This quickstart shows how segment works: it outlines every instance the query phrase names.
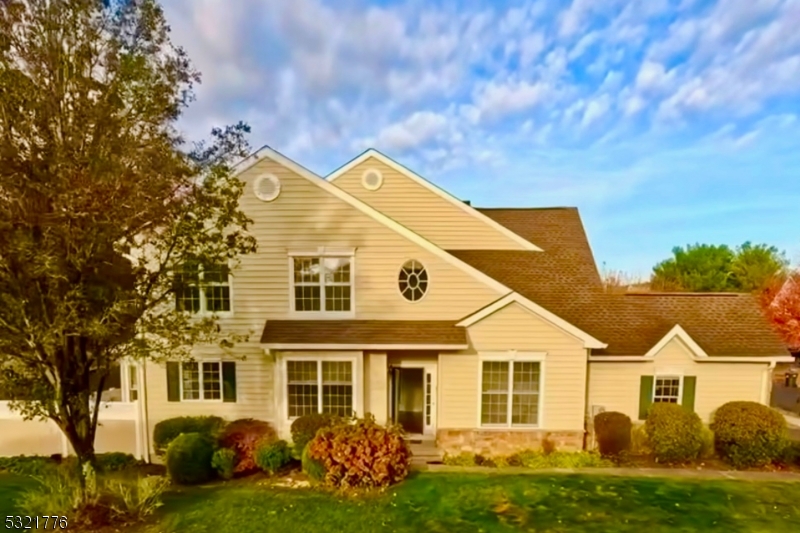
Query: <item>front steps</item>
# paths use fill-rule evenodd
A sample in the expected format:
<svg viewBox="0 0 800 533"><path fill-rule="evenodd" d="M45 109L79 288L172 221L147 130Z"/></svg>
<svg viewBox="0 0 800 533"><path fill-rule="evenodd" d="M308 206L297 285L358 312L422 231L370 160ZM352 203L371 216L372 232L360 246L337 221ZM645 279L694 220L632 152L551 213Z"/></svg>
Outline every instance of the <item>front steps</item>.
<svg viewBox="0 0 800 533"><path fill-rule="evenodd" d="M412 469L426 469L428 464L442 464L443 453L437 447L434 440L426 439L409 439L409 443L412 454Z"/></svg>

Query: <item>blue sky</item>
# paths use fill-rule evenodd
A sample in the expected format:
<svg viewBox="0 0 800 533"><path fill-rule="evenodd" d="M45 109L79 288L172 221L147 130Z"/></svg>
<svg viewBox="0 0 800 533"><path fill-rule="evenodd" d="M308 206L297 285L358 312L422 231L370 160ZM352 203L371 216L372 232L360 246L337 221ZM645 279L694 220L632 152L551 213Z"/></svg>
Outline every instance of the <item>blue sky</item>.
<svg viewBox="0 0 800 533"><path fill-rule="evenodd" d="M737 245L747 240L775 244L800 264L800 11L800 0L718 0L410 1L373 0L163 0L177 43L185 47L204 77L182 124L190 137L201 137L213 126L244 120L253 127L252 145L268 144L323 176L369 147L377 148L450 192L479 206L578 206L599 264L646 277L654 263L669 256L672 246L698 242Z"/></svg>

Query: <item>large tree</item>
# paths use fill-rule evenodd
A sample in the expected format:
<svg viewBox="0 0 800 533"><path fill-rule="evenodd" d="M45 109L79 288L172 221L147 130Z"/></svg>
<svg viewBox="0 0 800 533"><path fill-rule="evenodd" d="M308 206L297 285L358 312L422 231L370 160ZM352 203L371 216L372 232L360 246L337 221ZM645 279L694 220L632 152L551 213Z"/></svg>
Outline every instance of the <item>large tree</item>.
<svg viewBox="0 0 800 533"><path fill-rule="evenodd" d="M785 274L788 263L784 254L775 247L764 244L754 245L748 241L733 250L725 245L696 244L673 248L673 257L658 263L653 269L651 280L651 287L656 290L679 291L719 292L733 291L750 292L764 289L770 281Z"/></svg>
<svg viewBox="0 0 800 533"><path fill-rule="evenodd" d="M94 442L101 393L111 370L122 361L188 356L192 345L206 341L227 345L237 337L222 337L213 317L200 320L175 310L173 268L184 263L221 265L255 249L255 241L246 231L249 221L237 206L243 183L231 176L231 163L246 153L245 124L212 131L212 142L187 146L175 125L200 78L182 49L171 44L168 25L156 0L0 0L0 388L14 400L10 405L28 418L53 420L68 438L82 466L94 464Z"/></svg>
<svg viewBox="0 0 800 533"><path fill-rule="evenodd" d="M766 314L775 328L779 332L790 349L796 356L800 356L800 270L791 273L785 277L775 277L762 292L761 301Z"/></svg>

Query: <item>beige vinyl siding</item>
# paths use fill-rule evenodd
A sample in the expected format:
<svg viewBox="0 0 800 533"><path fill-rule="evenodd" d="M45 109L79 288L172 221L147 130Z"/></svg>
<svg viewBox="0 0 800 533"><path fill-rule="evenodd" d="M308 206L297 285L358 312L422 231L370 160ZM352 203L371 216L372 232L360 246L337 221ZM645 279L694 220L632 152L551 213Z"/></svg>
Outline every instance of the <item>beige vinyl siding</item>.
<svg viewBox="0 0 800 533"><path fill-rule="evenodd" d="M410 241L312 183L272 160L264 159L239 176L246 183L240 206L254 222L249 229L258 241L258 251L242 257L232 271L232 316L221 319L222 329L250 335L250 341L233 348L234 357L246 356L245 360L237 360L237 380L238 398L236 403L190 402L167 402L166 367L150 363L147 369L148 407L151 441L153 427L158 421L176 416L197 415L218 415L230 419L248 417L263 419L282 427L284 422L276 420L274 389L274 363L258 344L266 319L303 319L303 314L290 314L290 251L308 251L323 247L343 249L356 248L353 275L355 319L425 320L456 320L496 300L500 295L468 274ZM411 258L423 263L430 274L429 293L420 302L410 303L402 298L397 285L400 266ZM281 181L281 194L273 202L262 202L253 195L252 184L257 176L270 172ZM222 351L214 346L195 349L197 359L223 357Z"/></svg>
<svg viewBox="0 0 800 533"><path fill-rule="evenodd" d="M237 323L256 329L262 328L265 318L289 318L290 276L288 251L307 250L323 246L334 248L356 248L354 272L355 318L403 320L457 319L496 300L500 295L467 273L434 255L346 203L271 160L263 160L240 176L247 184L241 203L244 210L254 221L252 231L258 239L259 252L242 257L241 266L234 271L234 310ZM398 292L398 274L403 263L411 258L422 262L430 276L429 292L420 302L409 303ZM265 171L280 177L282 188L280 196L271 203L260 202L252 193L251 182Z"/></svg>
<svg viewBox="0 0 800 533"><path fill-rule="evenodd" d="M95 449L96 453L120 452L136 455L136 422L132 420L99 420L95 441Z"/></svg>
<svg viewBox="0 0 800 533"><path fill-rule="evenodd" d="M255 343L238 344L229 355L225 355L221 350L213 347L197 347L194 358L199 362L206 360L231 360L236 362L237 401L228 403L220 401L189 401L169 402L167 394L167 376L165 364L148 362L146 366L147 386L147 400L149 420L149 439L152 450L152 430L158 422L172 417L213 415L222 417L229 421L241 418L252 418L273 421L274 399L272 380L274 363L265 355L263 350Z"/></svg>
<svg viewBox="0 0 800 533"><path fill-rule="evenodd" d="M640 377L644 375L677 375L696 376L695 410L704 422L709 422L714 411L725 402L743 400L761 402L764 374L768 368L768 363L736 363L696 362L692 360L690 349L679 338L674 338L656 355L654 362L591 362L589 370L589 406L595 405L604 407L606 411L617 411L629 415L634 421L638 420Z"/></svg>
<svg viewBox="0 0 800 533"><path fill-rule="evenodd" d="M335 185L368 204L445 249L523 250L523 246L487 223L466 212L418 183L374 158L369 158L333 181ZM376 191L366 190L362 184L362 173L371 168L379 170L383 176L383 185Z"/></svg>
<svg viewBox="0 0 800 533"><path fill-rule="evenodd" d="M387 353L372 352L364 355L364 411L373 414L379 423L386 423L388 414L388 380Z"/></svg>
<svg viewBox="0 0 800 533"><path fill-rule="evenodd" d="M541 429L550 430L582 430L584 422L586 366L586 352L581 341L523 308L519 304L513 303L468 328L471 350L456 354L439 354L439 429L463 429L479 427L480 367L479 352L515 351L545 353L543 393L541 399L543 404Z"/></svg>

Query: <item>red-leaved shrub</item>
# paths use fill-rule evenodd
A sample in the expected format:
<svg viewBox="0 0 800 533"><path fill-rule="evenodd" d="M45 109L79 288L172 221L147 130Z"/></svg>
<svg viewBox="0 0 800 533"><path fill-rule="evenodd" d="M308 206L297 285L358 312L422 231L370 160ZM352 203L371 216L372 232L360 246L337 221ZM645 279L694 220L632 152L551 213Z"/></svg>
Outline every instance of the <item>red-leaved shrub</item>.
<svg viewBox="0 0 800 533"><path fill-rule="evenodd" d="M228 424L220 435L220 447L233 449L238 456L234 473L248 473L258 470L254 456L255 452L259 445L272 443L277 441L277 434L273 427L267 422L254 419L239 419Z"/></svg>
<svg viewBox="0 0 800 533"><path fill-rule="evenodd" d="M325 483L337 487L384 487L401 481L408 475L411 462L411 452L400 427L394 425L384 426L377 424L371 415L351 423L344 423L328 428L321 429L311 441L309 445L309 457L323 464L326 472Z"/></svg>
<svg viewBox="0 0 800 533"><path fill-rule="evenodd" d="M597 414L594 418L594 428L600 453L603 457L617 457L631 448L632 423L630 418L626 415L619 412L610 411Z"/></svg>

